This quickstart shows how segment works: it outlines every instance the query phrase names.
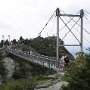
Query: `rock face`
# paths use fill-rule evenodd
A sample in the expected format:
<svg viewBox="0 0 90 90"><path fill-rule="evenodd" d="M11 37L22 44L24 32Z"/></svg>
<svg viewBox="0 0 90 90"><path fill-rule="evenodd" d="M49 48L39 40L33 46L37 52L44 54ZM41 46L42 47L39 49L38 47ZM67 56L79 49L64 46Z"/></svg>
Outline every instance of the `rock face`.
<svg viewBox="0 0 90 90"><path fill-rule="evenodd" d="M10 80L14 72L15 67L15 63L13 59L9 58L5 58L3 59L5 70L5 76L4 77L6 82Z"/></svg>
<svg viewBox="0 0 90 90"><path fill-rule="evenodd" d="M1 85L3 80L1 74L0 76L0 83Z"/></svg>
<svg viewBox="0 0 90 90"><path fill-rule="evenodd" d="M57 83L45 88L44 86L44 88L40 88L36 89L36 88L33 90L61 90L61 86L63 85L67 85L68 83L64 81L60 81L62 82L57 82Z"/></svg>

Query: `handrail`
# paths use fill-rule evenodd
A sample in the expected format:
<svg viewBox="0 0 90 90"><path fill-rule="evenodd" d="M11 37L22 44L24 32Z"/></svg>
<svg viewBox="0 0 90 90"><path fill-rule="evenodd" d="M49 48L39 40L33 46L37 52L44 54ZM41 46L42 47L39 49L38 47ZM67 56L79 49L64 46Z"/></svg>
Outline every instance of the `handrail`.
<svg viewBox="0 0 90 90"><path fill-rule="evenodd" d="M43 65L48 68L52 68L52 69L56 70L56 58L55 57L51 57L42 55L37 55L39 54L35 55L34 54L30 55L29 53L24 52L20 50L7 47L4 47L4 50L9 53L13 54L20 57L24 59L26 59L32 62L37 63L40 65Z"/></svg>

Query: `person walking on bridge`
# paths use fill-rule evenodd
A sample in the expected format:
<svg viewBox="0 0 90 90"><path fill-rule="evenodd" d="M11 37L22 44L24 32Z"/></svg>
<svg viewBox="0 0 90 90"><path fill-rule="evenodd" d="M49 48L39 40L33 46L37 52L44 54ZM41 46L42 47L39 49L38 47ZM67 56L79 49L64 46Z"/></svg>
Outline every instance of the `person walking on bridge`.
<svg viewBox="0 0 90 90"><path fill-rule="evenodd" d="M67 54L64 58L65 64L65 69L68 69L69 67L69 59Z"/></svg>
<svg viewBox="0 0 90 90"><path fill-rule="evenodd" d="M59 65L60 70L64 71L65 66L64 57L66 56L63 55L60 60Z"/></svg>

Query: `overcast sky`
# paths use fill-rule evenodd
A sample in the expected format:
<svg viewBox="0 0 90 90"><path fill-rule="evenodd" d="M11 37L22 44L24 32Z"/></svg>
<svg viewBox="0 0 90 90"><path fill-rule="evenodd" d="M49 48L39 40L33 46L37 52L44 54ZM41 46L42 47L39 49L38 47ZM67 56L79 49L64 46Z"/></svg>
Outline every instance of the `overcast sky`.
<svg viewBox="0 0 90 90"><path fill-rule="evenodd" d="M52 14L56 9L58 7L66 13L70 13L75 14L82 9L86 10L87 12L84 12L87 14L87 18L88 20L85 24L86 27L85 27L88 32L90 32L90 14L87 13L88 11L90 13L90 0L0 0L0 40L2 39L2 35L4 35L5 39L7 39L9 34L10 35L12 40L14 38L18 39L21 35L22 36L25 38L33 38L38 36L38 34L44 26ZM90 41L90 35L86 35L85 33L86 38ZM55 29L53 32L51 30L51 34L55 33ZM53 21L52 22L52 23L56 21L55 20ZM48 30L46 33L48 34ZM86 43L89 45L90 45L90 44Z"/></svg>

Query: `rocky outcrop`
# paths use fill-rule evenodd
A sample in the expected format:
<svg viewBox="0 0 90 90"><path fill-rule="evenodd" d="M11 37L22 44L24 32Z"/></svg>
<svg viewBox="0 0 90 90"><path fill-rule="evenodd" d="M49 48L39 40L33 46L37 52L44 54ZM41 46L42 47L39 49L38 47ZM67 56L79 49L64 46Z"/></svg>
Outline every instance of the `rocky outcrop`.
<svg viewBox="0 0 90 90"><path fill-rule="evenodd" d="M3 62L5 69L5 73L4 76L5 74L4 78L5 83L6 82L10 80L14 72L15 67L15 63L13 59L9 58L4 58L3 60L4 64Z"/></svg>

